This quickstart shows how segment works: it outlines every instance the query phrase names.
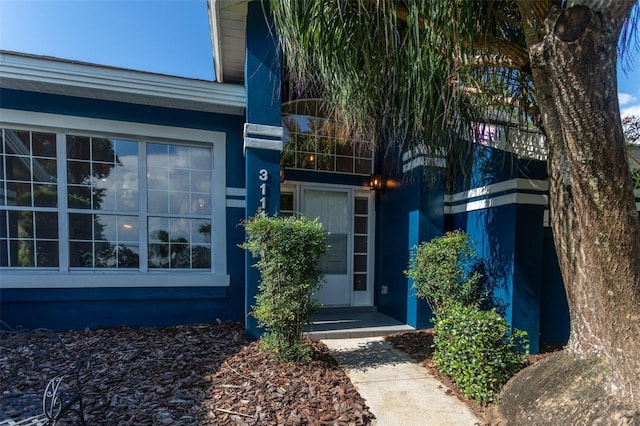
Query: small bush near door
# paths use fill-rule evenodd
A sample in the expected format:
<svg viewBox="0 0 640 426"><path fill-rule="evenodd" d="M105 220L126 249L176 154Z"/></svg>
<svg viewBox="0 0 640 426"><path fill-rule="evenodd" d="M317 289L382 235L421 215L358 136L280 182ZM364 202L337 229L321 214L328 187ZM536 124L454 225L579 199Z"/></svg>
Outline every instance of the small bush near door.
<svg viewBox="0 0 640 426"><path fill-rule="evenodd" d="M454 231L420 244L412 255L406 275L413 280L417 296L427 300L434 314L435 333L433 363L440 371L451 378L465 395L483 403L496 401L498 393L510 377L526 365L526 357L520 350L528 351L527 333L510 327L506 320L495 310L482 310L493 299L484 286L482 274L473 271L472 265L476 264L476 256L470 236L462 231Z"/></svg>
<svg viewBox="0 0 640 426"><path fill-rule="evenodd" d="M439 310L435 319L434 352L433 361L435 366L444 374L452 378L465 395L479 402L496 402L497 395L507 381L516 373L526 365L526 356L517 349L524 347L527 350L527 333L516 329L509 334L509 323L494 310L484 312L473 306L452 305Z"/></svg>
<svg viewBox="0 0 640 426"><path fill-rule="evenodd" d="M411 255L408 268L405 272L406 276L413 280L413 287L416 291L417 296L426 300L435 314L440 308L455 304L479 306L488 295L482 284L482 277L478 272L474 272L471 267L475 262L476 255L470 236L463 231L457 230L423 243L415 247Z"/></svg>
<svg viewBox="0 0 640 426"><path fill-rule="evenodd" d="M306 361L309 356L308 349L302 339L304 326L308 322L310 316L319 306L312 296L319 288L323 275L317 268L318 258L325 254L328 247L326 242L327 234L320 223L303 218L283 217L270 217L263 214L259 214L245 224L249 240L241 246L259 259L255 265L260 271L262 276L256 301L251 313L266 330L265 336L261 339L263 348L276 359L288 361Z"/></svg>

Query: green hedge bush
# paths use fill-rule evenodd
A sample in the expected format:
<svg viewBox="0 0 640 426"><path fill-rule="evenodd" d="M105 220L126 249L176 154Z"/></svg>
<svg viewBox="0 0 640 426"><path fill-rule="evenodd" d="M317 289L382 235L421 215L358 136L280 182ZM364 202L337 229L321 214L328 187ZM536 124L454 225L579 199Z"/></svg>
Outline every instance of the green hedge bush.
<svg viewBox="0 0 640 426"><path fill-rule="evenodd" d="M476 254L473 248L470 236L463 231L458 230L419 244L411 255L408 268L405 272L406 276L412 280L418 297L426 299L433 312L437 312L440 308L455 304L480 306L486 295L481 282L482 275L476 272L470 272L471 267L474 263Z"/></svg>
<svg viewBox="0 0 640 426"><path fill-rule="evenodd" d="M260 271L262 280L259 285L259 292L251 313L257 320L259 325L267 330L262 339L262 347L276 359L288 361L308 361L309 355L307 346L303 340L304 325L308 323L310 315L317 309L318 304L312 297L319 287L323 276L317 267L317 259L325 254L328 247L326 241L327 234L320 223L303 218L298 219L290 217L280 218L259 214L245 223L248 239L242 247L251 252L258 260L255 265Z"/></svg>
<svg viewBox="0 0 640 426"><path fill-rule="evenodd" d="M453 380L466 396L483 403L497 402L499 392L508 380L512 376L526 365L526 356L518 349L528 350L527 333L516 329L509 335L510 325L495 310L483 311L473 306L453 305L439 310L435 317L434 355L433 362L438 369Z"/></svg>
<svg viewBox="0 0 640 426"><path fill-rule="evenodd" d="M527 332L514 330L510 334L510 324L495 310L481 310L494 301L483 283L483 276L472 268L476 261L471 239L464 231L453 231L418 246L410 259L409 267L405 274L414 281L417 296L427 300L435 316L434 350L433 361L440 372L450 377L467 396L484 403L496 401L498 393L509 378L526 364L526 356L519 350L528 350Z"/></svg>

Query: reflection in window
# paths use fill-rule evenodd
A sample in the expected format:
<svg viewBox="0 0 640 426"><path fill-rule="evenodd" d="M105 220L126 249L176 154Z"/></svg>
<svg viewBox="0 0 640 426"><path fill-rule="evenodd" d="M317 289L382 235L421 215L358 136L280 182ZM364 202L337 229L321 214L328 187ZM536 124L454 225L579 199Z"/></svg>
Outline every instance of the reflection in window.
<svg viewBox="0 0 640 426"><path fill-rule="evenodd" d="M159 268L182 269L186 268L199 269L211 267L211 224L210 220L157 217L149 217L148 222L148 250L149 268Z"/></svg>
<svg viewBox="0 0 640 426"><path fill-rule="evenodd" d="M211 218L212 176L212 145L195 146L137 141L100 137L0 129L0 268L60 268L61 264L74 270L81 269L145 270L153 268L212 270ZM58 182L66 191L66 200L59 206ZM64 222L69 234L59 238L59 225ZM141 167L149 173L142 176ZM61 256L69 257L61 262Z"/></svg>
<svg viewBox="0 0 640 426"><path fill-rule="evenodd" d="M73 213L69 215L70 267L97 268L139 268L139 228L137 216L102 215L95 214Z"/></svg>
<svg viewBox="0 0 640 426"><path fill-rule="evenodd" d="M59 263L57 214L50 209L57 207L57 179L56 134L6 129L0 129L0 266L8 267L57 267Z"/></svg>
<svg viewBox="0 0 640 426"><path fill-rule="evenodd" d="M138 211L138 143L133 141L75 136L69 135L67 139L67 178L68 204L69 208L132 212Z"/></svg>
<svg viewBox="0 0 640 426"><path fill-rule="evenodd" d="M348 138L343 129L333 121L315 116L283 114L282 125L285 131L284 140L284 150L282 154L282 165L288 168L314 170L366 175L372 173L372 155L371 144L362 141L356 142Z"/></svg>
<svg viewBox="0 0 640 426"><path fill-rule="evenodd" d="M1 179L0 196L0 205L39 207L57 207L57 191L56 134L2 129L2 150L0 170Z"/></svg>
<svg viewBox="0 0 640 426"><path fill-rule="evenodd" d="M163 268L174 269L211 269L211 186L212 162L211 150L207 148L165 144L147 143L147 195L148 211L156 216L148 217L148 268L153 269Z"/></svg>
<svg viewBox="0 0 640 426"><path fill-rule="evenodd" d="M149 212L186 215L203 215L211 213L211 150L206 148L193 147L148 143L147 148L147 184L148 208Z"/></svg>

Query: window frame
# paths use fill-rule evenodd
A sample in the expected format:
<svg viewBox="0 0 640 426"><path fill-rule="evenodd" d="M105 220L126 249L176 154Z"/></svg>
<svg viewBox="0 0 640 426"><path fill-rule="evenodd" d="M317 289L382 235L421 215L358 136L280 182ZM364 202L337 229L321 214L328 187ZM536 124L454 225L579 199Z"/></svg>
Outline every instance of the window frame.
<svg viewBox="0 0 640 426"><path fill-rule="evenodd" d="M58 214L59 250L59 268L50 269L4 267L0 269L2 288L159 287L198 287L229 286L230 279L227 273L226 178L226 133L216 131L158 125L34 112L0 109L0 128L55 133L57 145L58 206L55 210ZM211 193L212 201L210 219L213 232L211 242L212 262L210 270L186 269L169 270L148 268L146 254L140 257L140 266L136 270L95 268L83 270L69 267L68 214L76 210L68 208L67 199L66 153L65 143L67 135L125 139L139 142L139 210L136 214L140 219L140 246L147 245L147 230L146 223L148 215L146 203L146 160L145 142L211 147L212 153Z"/></svg>
<svg viewBox="0 0 640 426"><path fill-rule="evenodd" d="M333 135L327 135L322 133L300 132L290 132L285 122L290 118L297 120L301 118L312 119L320 121L326 121L335 123L335 121L321 116L322 115L285 113L283 111L281 120L284 131L284 148L282 154L281 165L287 169L316 172L360 176L369 176L373 171L375 152L375 147L371 144L370 151L370 155L366 156L359 153L357 143L366 143L363 141L356 141L355 143L350 139L342 139ZM314 136L316 144L313 149L301 150L297 145L297 139L301 136ZM333 141L332 153L323 152L317 144L322 140ZM346 143L351 150L350 154L338 153L339 140ZM338 163L341 160L347 160L351 162L351 171L339 170ZM313 167L300 167L298 163L301 157L311 157L310 163L313 163ZM325 168L317 167L320 163L319 157L330 160L331 168ZM369 170L363 172L358 170L358 163L366 160ZM293 164L286 163L289 161L288 156L293 156Z"/></svg>

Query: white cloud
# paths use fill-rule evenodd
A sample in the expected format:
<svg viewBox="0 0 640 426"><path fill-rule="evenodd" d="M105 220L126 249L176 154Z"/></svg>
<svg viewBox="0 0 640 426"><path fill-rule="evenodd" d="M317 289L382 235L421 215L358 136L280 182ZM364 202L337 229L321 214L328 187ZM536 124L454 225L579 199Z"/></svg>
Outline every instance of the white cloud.
<svg viewBox="0 0 640 426"><path fill-rule="evenodd" d="M619 104L621 105L625 105L636 101L636 98L632 95L627 93L623 93L619 92L618 94Z"/></svg>
<svg viewBox="0 0 640 426"><path fill-rule="evenodd" d="M633 105L635 106L628 107L621 110L621 118L623 118L629 116L640 116L640 105Z"/></svg>

